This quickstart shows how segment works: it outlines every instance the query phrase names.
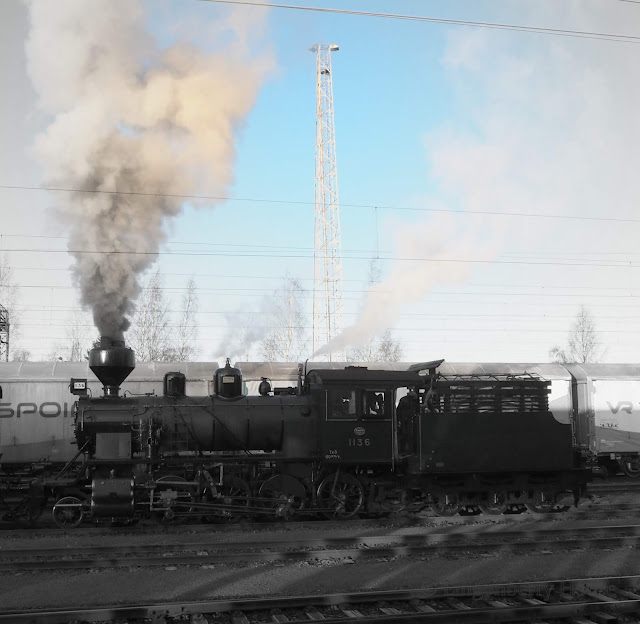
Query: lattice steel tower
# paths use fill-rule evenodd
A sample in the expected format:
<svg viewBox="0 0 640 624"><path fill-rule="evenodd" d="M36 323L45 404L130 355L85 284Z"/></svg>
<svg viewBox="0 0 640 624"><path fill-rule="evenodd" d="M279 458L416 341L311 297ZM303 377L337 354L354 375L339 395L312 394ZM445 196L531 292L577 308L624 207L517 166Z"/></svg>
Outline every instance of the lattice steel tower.
<svg viewBox="0 0 640 624"><path fill-rule="evenodd" d="M342 331L343 305L342 261L338 193L333 92L331 65L331 52L339 50L337 44L316 44L311 49L317 56L316 107L315 195L314 277L313 310L313 347L314 353ZM345 359L337 353L329 351L328 359Z"/></svg>
<svg viewBox="0 0 640 624"><path fill-rule="evenodd" d="M9 313L4 306L0 305L0 361L9 361L9 349L10 345L9 341L10 335Z"/></svg>

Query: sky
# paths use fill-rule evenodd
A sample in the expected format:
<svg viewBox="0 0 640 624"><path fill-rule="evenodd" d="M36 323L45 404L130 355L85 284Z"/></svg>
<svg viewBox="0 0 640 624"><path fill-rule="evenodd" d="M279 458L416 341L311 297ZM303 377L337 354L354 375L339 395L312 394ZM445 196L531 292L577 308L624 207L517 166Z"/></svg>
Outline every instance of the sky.
<svg viewBox="0 0 640 624"><path fill-rule="evenodd" d="M72 316L84 303L102 310L121 295L132 302L150 272L160 270L170 307L178 315L187 279L194 277L198 290L198 360L260 360L260 342L244 343L241 338L266 332L269 308L287 276L300 280L310 326L313 277L315 114L315 57L308 49L315 43L337 43L341 49L332 55L344 296L344 340L353 345L391 328L406 361L546 362L552 346L564 346L578 311L585 305L597 324L600 362L636 362L640 341L638 270L640 127L640 41L574 37L577 31L640 37L640 4L618 0L385 0L305 1L312 6L570 30L562 35L262 7L238 7L197 0L60 0L53 20L44 2L0 1L0 177L1 251L19 289L12 348L30 350L32 359L45 359L65 344ZM106 240L149 250L145 261L131 268L139 282L125 272L103 299L95 298L69 249L88 248ZM73 193L41 189L93 182L106 189L115 169L129 176L131 161L140 167L127 189L143 192L216 197L204 200L130 199L126 218L94 220L107 201L102 194L94 206ZM380 267L380 282L370 289L367 275L373 258ZM164 96L180 101L179 110L159 104ZM63 17L68 14L82 27L69 30ZM140 78L158 70L156 87ZM86 316L88 338L97 333Z"/></svg>

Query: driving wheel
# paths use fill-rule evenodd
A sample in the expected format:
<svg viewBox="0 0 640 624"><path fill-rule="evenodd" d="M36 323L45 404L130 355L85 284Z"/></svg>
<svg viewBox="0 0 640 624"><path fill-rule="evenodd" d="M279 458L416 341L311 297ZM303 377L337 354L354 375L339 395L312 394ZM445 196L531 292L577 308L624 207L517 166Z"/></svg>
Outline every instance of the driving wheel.
<svg viewBox="0 0 640 624"><path fill-rule="evenodd" d="M304 508L306 504L307 493L304 485L301 481L294 477L289 475L274 475L261 484L259 491L259 497L264 498L273 499L273 501L266 504L275 511L275 516L279 518L290 519L298 511Z"/></svg>
<svg viewBox="0 0 640 624"><path fill-rule="evenodd" d="M359 480L351 474L340 471L329 475L319 484L317 492L318 504L324 516L330 519L345 519L354 517L362 508L364 500L364 490Z"/></svg>

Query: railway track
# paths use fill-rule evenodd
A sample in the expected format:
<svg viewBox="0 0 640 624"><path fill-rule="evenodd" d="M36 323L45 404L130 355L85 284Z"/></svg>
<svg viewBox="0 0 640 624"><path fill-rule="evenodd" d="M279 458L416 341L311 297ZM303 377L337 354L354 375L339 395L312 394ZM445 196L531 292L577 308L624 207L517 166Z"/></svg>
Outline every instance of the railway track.
<svg viewBox="0 0 640 624"><path fill-rule="evenodd" d="M595 494L604 495L616 493L640 493L640 481L637 479L612 479L604 481L598 481L589 483L587 487L589 494Z"/></svg>
<svg viewBox="0 0 640 624"><path fill-rule="evenodd" d="M640 494L640 479L634 479L626 477L613 477L608 479L593 481L588 484L587 492L588 496L605 497L614 494ZM603 511L632 511L637 510L640 514L640 506L629 502L607 505L608 506L590 504L584 497L578 508L570 508L570 515L577 515ZM33 527L26 528L24 523L7 521L0 522L0 534L9 531L27 531L58 530L51 518L51 509L48 509ZM332 522L322 519L307 518L309 519L288 522L291 526L302 525L322 524L324 527ZM414 513L405 513L401 516L395 516L408 521L412 515L418 518L430 517L435 519L439 517L430 512L421 511ZM559 516L558 512L538 513L534 516L538 518ZM242 524L249 526L266 526L269 521L264 522L243 522ZM190 527L203 526L206 531L212 525L208 524L189 524ZM222 531L231 525L217 525L215 530ZM78 532L92 528L85 526L75 530ZM162 530L168 530L171 526L163 525ZM137 530L133 524L131 530ZM519 514L504 514L507 516ZM336 526L342 523L336 522ZM155 527L161 526L156 523Z"/></svg>
<svg viewBox="0 0 640 624"><path fill-rule="evenodd" d="M434 623L541 622L552 618L555 622L611 623L634 620L640 611L640 576L625 576L554 580L519 583L423 588L417 589L268 598L258 598L118 606L100 608L17 611L0 611L0 623L23 624L60 624L68 622L115 622L167 624L180 621L195 624L279 622L300 622L321 621L327 624L349 621L380 623L430 622Z"/></svg>
<svg viewBox="0 0 640 624"><path fill-rule="evenodd" d="M267 540L262 537L253 540L229 541L210 539L169 544L165 543L109 546L40 548L37 544L31 547L18 549L4 548L0 549L0 572L24 570L54 570L165 566L209 566L227 563L250 563L255 562L327 560L355 560L461 553L482 552L505 554L563 548L574 549L613 547L638 547L640 543L640 524L608 526L514 530L484 530L471 533L458 533L433 531L425 534L397 535L377 535L303 539L296 538Z"/></svg>
<svg viewBox="0 0 640 624"><path fill-rule="evenodd" d="M171 534L182 533L186 530L193 533L222 533L246 530L250 532L274 528L321 530L333 528L341 529L345 527L345 522L319 519L299 521L243 522L224 524L212 524L206 523L181 525L149 523L126 526L103 524L93 526L89 525L63 531L52 523L40 524L29 528L15 523L0 523L0 538L4 535L35 537L41 535L68 535L80 536L97 534L114 535L142 535L150 531L156 534ZM347 526L378 526L385 523L391 523L395 526L418 526L426 523L451 525L476 524L483 518L494 522L502 520L508 523L516 523L521 519L528 522L535 521L581 519L598 516L613 517L618 514L625 516L636 514L640 517L640 504L632 503L602 504L583 501L578 508L571 508L565 512L506 514L499 516L464 516L460 515L443 517L420 514L396 514L385 518L359 519L349 521ZM599 495L606 492L602 489L592 493Z"/></svg>

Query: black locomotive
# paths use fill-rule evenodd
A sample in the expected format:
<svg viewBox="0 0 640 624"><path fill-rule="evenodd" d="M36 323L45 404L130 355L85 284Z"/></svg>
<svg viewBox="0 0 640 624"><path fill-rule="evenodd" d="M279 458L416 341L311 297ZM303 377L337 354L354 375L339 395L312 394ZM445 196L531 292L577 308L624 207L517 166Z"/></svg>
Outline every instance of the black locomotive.
<svg viewBox="0 0 640 624"><path fill-rule="evenodd" d="M590 475L573 443L571 424L557 421L549 409L549 382L533 375L439 375L441 360L415 365L403 372L362 368L300 370L297 387L272 388L268 380L261 382L259 397L242 395L242 372L229 364L215 371L212 396L186 397L184 375L178 372L165 374L163 395L121 396L119 387L135 367L134 351L105 337L90 353L89 366L104 386L102 397L88 396L86 380L71 379L71 390L79 396L74 410L78 455L55 478L41 481L32 490L55 496L54 519L60 527L78 526L84 519L131 520L147 516L167 521L193 517L219 522L245 517L277 517L287 519L311 514L337 518L393 512L410 505L416 508L429 506L438 514L471 513L553 509L562 492L572 492L576 502Z"/></svg>

